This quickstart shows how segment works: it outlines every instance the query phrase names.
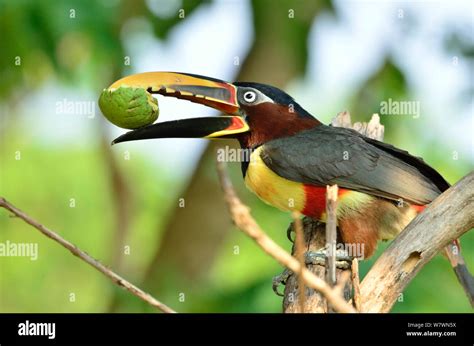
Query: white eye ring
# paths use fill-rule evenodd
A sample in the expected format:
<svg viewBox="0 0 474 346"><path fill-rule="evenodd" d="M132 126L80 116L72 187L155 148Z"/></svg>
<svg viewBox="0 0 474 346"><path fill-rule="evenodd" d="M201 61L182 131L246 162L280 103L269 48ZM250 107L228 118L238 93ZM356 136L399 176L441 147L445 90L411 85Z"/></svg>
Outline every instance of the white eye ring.
<svg viewBox="0 0 474 346"><path fill-rule="evenodd" d="M248 91L244 93L243 97L245 102L250 103L256 102L255 101L257 97L257 94L253 91Z"/></svg>

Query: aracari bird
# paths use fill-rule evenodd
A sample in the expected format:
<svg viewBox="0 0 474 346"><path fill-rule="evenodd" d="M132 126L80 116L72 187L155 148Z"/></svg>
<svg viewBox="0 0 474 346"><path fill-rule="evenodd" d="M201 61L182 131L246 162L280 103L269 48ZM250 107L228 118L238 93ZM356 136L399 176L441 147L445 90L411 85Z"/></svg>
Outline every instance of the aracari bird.
<svg viewBox="0 0 474 346"><path fill-rule="evenodd" d="M421 210L450 186L440 174L421 159L391 145L366 137L351 129L324 125L280 89L265 84L245 82L228 83L217 79L185 73L149 72L126 77L110 85L112 89L122 86L143 87L151 93L174 97L209 106L226 114L225 116L176 120L146 126L126 133L116 139L113 143L156 138L233 138L239 141L242 148L252 150L251 159L241 164L246 186L265 202L284 211L298 211L307 216L324 222L326 217L325 193L327 185L337 184L339 188L337 212L337 224L343 243L363 244L365 259L373 254L379 241L395 238ZM456 273L468 274L467 269L458 267Z"/></svg>

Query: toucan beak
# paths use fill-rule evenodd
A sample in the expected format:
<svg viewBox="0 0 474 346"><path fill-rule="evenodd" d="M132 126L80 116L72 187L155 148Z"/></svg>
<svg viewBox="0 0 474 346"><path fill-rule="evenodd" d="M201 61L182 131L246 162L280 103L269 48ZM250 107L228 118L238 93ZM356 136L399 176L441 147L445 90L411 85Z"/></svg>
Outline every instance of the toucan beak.
<svg viewBox="0 0 474 346"><path fill-rule="evenodd" d="M108 88L113 89L123 86L144 88L151 93L174 97L205 105L227 114L228 116L185 119L153 124L128 132L111 142L114 144L126 141L157 138L207 138L230 137L236 134L248 131L249 127L243 118L239 116L239 105L237 101L237 87L231 83L207 77L189 74L169 72L147 72L128 76L117 81Z"/></svg>

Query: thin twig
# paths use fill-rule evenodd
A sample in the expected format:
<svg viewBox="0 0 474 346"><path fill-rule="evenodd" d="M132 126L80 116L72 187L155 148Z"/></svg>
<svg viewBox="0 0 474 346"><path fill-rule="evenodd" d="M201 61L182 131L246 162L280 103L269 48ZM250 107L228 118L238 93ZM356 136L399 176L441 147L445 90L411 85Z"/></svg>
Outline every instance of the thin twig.
<svg viewBox="0 0 474 346"><path fill-rule="evenodd" d="M99 271L109 278L113 282L119 286L124 288L134 295L151 305L166 313L175 313L175 311L163 303L159 301L150 295L123 278L80 249L76 246L63 238L55 232L44 226L10 203L4 198L0 196L0 207L5 208L24 221L38 230L43 234L61 245L67 249L73 254Z"/></svg>
<svg viewBox="0 0 474 346"><path fill-rule="evenodd" d="M300 212L294 211L292 215L294 222L293 222L295 233L295 256L299 262L301 268L305 268L304 250L305 244L304 238L303 227ZM296 274L298 278L298 301L301 314L305 312L305 297L306 299L305 290L305 283L302 277L301 272L297 272Z"/></svg>
<svg viewBox="0 0 474 346"><path fill-rule="evenodd" d="M460 247L459 240L455 240L455 241L445 247L444 251L448 258L453 268L457 278L459 282L463 288L472 307L474 308L474 279L469 271L467 267L463 256Z"/></svg>
<svg viewBox="0 0 474 346"><path fill-rule="evenodd" d="M255 241L264 251L275 259L281 264L295 273L301 272L301 276L307 285L324 295L325 297L335 310L339 312L352 313L356 312L354 308L349 304L334 290L323 280L317 277L306 268L302 268L298 260L282 248L263 232L251 215L248 207L242 203L235 193L234 189L225 169L225 164L221 162L217 162L217 169L220 181L230 213L236 226Z"/></svg>
<svg viewBox="0 0 474 346"><path fill-rule="evenodd" d="M359 313L361 310L361 305L360 286L359 267L358 260L357 258L353 258L351 267L352 275L352 279L353 293L354 291L353 298L353 303L355 308Z"/></svg>
<svg viewBox="0 0 474 346"><path fill-rule="evenodd" d="M326 248L327 252L326 263L326 280L330 286L334 286L336 283L336 252L337 230L337 221L336 217L337 203L338 188L337 184L332 186L327 186L326 191L326 211L327 215L326 228Z"/></svg>

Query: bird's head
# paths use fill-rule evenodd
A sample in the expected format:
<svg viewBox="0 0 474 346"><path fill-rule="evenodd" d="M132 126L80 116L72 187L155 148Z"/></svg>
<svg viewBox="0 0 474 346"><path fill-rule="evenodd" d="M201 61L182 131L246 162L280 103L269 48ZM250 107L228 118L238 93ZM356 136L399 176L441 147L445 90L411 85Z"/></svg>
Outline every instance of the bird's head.
<svg viewBox="0 0 474 346"><path fill-rule="evenodd" d="M149 72L128 76L112 84L109 88L118 88L122 86L143 88L151 93L174 97L205 105L224 113L224 116L214 117L196 118L177 120L153 124L128 132L114 140L113 144L128 141L159 138L233 138L238 139L243 147L252 148L274 139L292 135L302 130L317 126L321 123L305 110L290 96L278 88L264 84L245 82L228 83L218 79L190 74L165 72Z"/></svg>

